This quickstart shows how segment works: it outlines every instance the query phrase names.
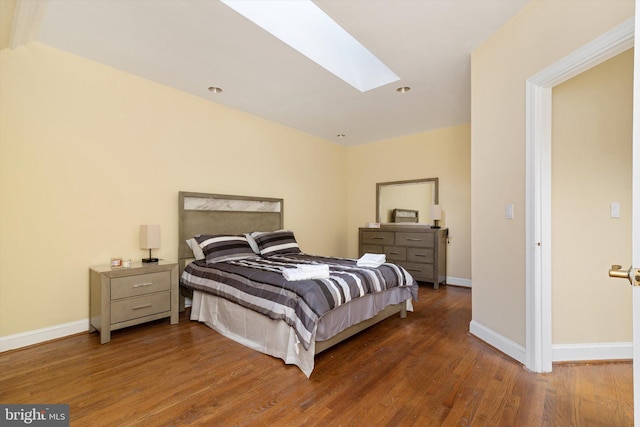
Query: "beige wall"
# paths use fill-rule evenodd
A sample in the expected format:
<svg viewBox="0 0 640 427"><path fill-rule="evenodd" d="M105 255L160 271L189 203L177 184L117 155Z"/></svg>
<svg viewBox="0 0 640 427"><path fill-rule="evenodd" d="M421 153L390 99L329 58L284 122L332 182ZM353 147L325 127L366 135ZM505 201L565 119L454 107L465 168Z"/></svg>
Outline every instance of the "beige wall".
<svg viewBox="0 0 640 427"><path fill-rule="evenodd" d="M564 83L553 88L552 203L552 295L553 301L552 326L553 344L608 342L627 342L632 340L632 288L622 283L612 283L606 272L613 263L631 264L631 182L633 75L633 48ZM620 203L621 217L617 219L610 218L610 205L613 201Z"/></svg>
<svg viewBox="0 0 640 427"><path fill-rule="evenodd" d="M439 201L443 210L443 219L440 224L450 229L450 244L448 245L447 276L471 280L470 237L470 125L452 127L348 148L348 210L349 214L348 229L348 254L353 257L358 256L358 228L376 220L376 183L414 179L439 177Z"/></svg>
<svg viewBox="0 0 640 427"><path fill-rule="evenodd" d="M310 253L357 257L357 227L375 219L375 182L439 176L440 200L444 210L443 225L451 228L448 275L470 280L470 127L466 125L361 146L348 148L284 127L33 42L27 47L0 50L0 273L0 337L87 319L88 315L88 266L107 263L115 255L139 259L147 254L138 245L138 224L159 223L162 229L162 247L153 254L170 260L177 256L177 194L179 190L279 197L285 198L285 226L294 230L303 249Z"/></svg>
<svg viewBox="0 0 640 427"><path fill-rule="evenodd" d="M0 49L3 49L9 46L10 41L10 37L11 31L10 31L14 13L16 6L16 0L2 0L0 3Z"/></svg>
<svg viewBox="0 0 640 427"><path fill-rule="evenodd" d="M525 84L527 79L624 21L634 16L634 0L607 1L590 1L574 0L554 1L534 0L472 54L472 106L471 155L472 233L473 321L517 344L525 346ZM505 219L505 205L514 203L515 219Z"/></svg>
<svg viewBox="0 0 640 427"><path fill-rule="evenodd" d="M177 258L177 199L179 190L278 197L285 199L285 226L294 230L304 251L312 253L347 256L346 232L347 202L347 156L345 147L287 128L38 44L0 52L0 337L88 318L88 267L109 262L111 255L140 259L145 253L137 245L139 224L154 223L162 225L162 247L153 253L168 260Z"/></svg>

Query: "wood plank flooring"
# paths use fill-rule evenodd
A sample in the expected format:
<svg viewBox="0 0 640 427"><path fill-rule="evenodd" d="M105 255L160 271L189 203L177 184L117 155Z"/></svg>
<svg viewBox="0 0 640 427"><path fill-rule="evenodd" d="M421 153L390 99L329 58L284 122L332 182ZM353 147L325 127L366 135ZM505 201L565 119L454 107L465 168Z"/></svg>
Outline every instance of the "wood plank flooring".
<svg viewBox="0 0 640 427"><path fill-rule="evenodd" d="M80 334L55 341L0 354L0 403L70 403L71 426L181 426L185 425L232 426L632 426L632 366L630 362L571 365L556 365L552 374L534 374L468 334L468 327L471 317L471 290L449 286L437 290L421 285L419 302L405 320L393 317L317 356L315 370L309 380L296 367L284 365L282 361L250 350L223 337L202 324L188 320L184 312L178 325L170 325L168 319L113 332L110 344L100 345L98 334Z"/></svg>

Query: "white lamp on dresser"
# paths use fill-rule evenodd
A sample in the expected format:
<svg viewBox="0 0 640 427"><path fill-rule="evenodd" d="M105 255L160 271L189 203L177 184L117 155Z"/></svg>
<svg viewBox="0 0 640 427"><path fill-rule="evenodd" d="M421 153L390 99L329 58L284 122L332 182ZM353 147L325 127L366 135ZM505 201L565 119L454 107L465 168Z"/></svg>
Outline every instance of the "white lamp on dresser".
<svg viewBox="0 0 640 427"><path fill-rule="evenodd" d="M440 227L438 223L442 218L442 210L441 206L437 204L434 204L430 206L430 214L432 221L433 219L433 224L431 228L435 229L439 229Z"/></svg>

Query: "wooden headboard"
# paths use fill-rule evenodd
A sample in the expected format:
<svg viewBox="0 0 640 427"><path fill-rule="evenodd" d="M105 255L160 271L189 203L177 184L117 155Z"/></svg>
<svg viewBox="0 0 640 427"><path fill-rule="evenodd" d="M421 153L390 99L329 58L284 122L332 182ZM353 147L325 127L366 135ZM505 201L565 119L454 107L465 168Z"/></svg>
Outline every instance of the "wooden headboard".
<svg viewBox="0 0 640 427"><path fill-rule="evenodd" d="M178 254L180 275L184 268L193 258L193 253L185 241L199 234L241 234L256 231L274 231L283 228L283 199L187 192L180 191L179 196L179 241Z"/></svg>

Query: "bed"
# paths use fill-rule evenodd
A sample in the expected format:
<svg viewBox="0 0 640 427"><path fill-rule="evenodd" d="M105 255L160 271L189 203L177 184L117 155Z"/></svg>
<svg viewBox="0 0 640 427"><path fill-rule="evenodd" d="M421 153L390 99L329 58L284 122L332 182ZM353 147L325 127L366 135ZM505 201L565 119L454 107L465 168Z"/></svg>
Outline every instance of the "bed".
<svg viewBox="0 0 640 427"><path fill-rule="evenodd" d="M357 260L304 254L291 230L284 230L284 199L179 192L179 262L182 308L186 297L191 298L191 320L202 322L223 335L250 348L281 359L287 364L295 364L309 378L313 370L315 355L378 322L396 314L403 318L412 310L412 301L417 299L417 284L406 270L394 264L387 263L363 268L357 266Z"/></svg>

